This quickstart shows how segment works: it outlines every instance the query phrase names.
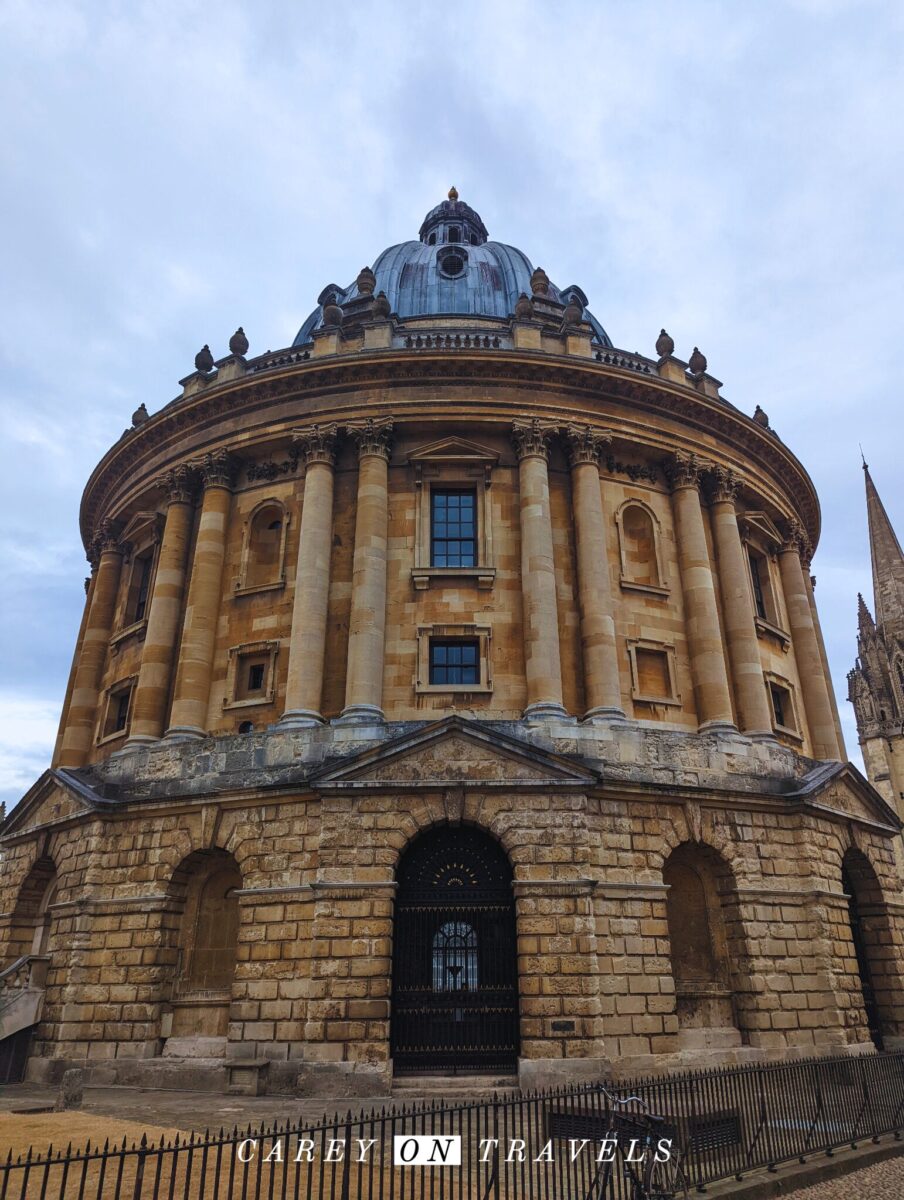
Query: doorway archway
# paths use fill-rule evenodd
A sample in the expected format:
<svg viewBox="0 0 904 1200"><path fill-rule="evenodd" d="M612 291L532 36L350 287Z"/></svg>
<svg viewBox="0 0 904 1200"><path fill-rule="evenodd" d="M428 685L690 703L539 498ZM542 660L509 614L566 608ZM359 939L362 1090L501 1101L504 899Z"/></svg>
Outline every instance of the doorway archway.
<svg viewBox="0 0 904 1200"><path fill-rule="evenodd" d="M515 916L511 863L497 842L475 827L442 825L416 838L401 856L397 872L398 889L394 921L391 1029L391 1050L396 1074L513 1071L519 1048Z"/></svg>

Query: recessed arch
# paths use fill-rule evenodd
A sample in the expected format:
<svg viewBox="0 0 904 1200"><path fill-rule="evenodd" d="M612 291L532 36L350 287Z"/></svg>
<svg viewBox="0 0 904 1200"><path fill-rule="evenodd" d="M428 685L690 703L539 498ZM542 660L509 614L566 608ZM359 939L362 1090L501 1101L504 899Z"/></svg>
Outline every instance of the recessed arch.
<svg viewBox="0 0 904 1200"><path fill-rule="evenodd" d="M224 1037L228 1023L228 1012L236 966L240 913L237 893L242 888L242 872L233 854L218 848L194 851L181 861L171 877L168 890L174 904L175 923L172 928L172 964L170 994L171 1020L167 1037Z"/></svg>
<svg viewBox="0 0 904 1200"><path fill-rule="evenodd" d="M893 1016L900 987L894 968L894 958L889 956L889 948L893 943L888 911L881 885L875 870L864 852L853 845L842 856L840 872L842 888L847 898L847 915L850 938L850 951L846 966L846 973L853 983L855 995L870 1039L880 1051L889 1033L894 1033L897 1027Z"/></svg>
<svg viewBox="0 0 904 1200"><path fill-rule="evenodd" d="M632 498L623 502L615 516L618 535L621 573L620 581L623 588L666 593L668 588L662 560L661 541L661 527L659 519L651 507L641 500Z"/></svg>
<svg viewBox="0 0 904 1200"><path fill-rule="evenodd" d="M11 920L7 959L11 961L28 954L46 954L49 948L52 918L51 907L58 891L58 877L56 865L52 857L46 854L39 857L32 865L19 888Z"/></svg>
<svg viewBox="0 0 904 1200"><path fill-rule="evenodd" d="M287 531L289 516L285 505L278 499L271 497L259 502L249 515L244 525L240 575L236 588L237 592L252 591L281 586L285 583L285 560Z"/></svg>
<svg viewBox="0 0 904 1200"><path fill-rule="evenodd" d="M400 856L396 869L397 892L394 919L392 980L391 1051L396 1071L401 1074L429 1071L508 1071L514 1069L519 1048L517 970L512 863L496 838L476 825L440 823L414 836Z"/></svg>
<svg viewBox="0 0 904 1200"><path fill-rule="evenodd" d="M664 862L662 878L668 888L666 906L671 961L680 1034L688 1041L703 1036L702 1030L724 1030L722 1040L741 1041L726 1032L738 1029L738 1016L735 1002L736 968L732 966L744 958L744 949L734 876L729 864L714 848L704 843L686 841L675 847Z"/></svg>

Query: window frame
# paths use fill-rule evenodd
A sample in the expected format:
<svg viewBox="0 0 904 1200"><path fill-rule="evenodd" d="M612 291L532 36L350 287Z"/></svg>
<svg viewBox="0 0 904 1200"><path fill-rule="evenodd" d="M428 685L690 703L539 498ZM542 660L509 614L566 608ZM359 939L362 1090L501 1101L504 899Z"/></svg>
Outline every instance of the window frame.
<svg viewBox="0 0 904 1200"><path fill-rule="evenodd" d="M436 567L459 570L469 570L477 567L479 539L478 495L476 487L453 487L433 485L430 489L430 564L432 568ZM438 524L437 502L441 497L447 502L454 497L460 499L465 496L472 498L472 533L469 537L461 536L455 538L446 536L441 539L444 546L455 542L460 546L464 543L470 543L472 562L468 563L437 562L437 544L439 540L436 532ZM449 526L449 509L447 504L444 525ZM458 513L459 517L458 524L461 525L461 508L459 504Z"/></svg>
<svg viewBox="0 0 904 1200"><path fill-rule="evenodd" d="M668 597L672 592L664 566L662 553L661 522L653 508L643 499L632 496L624 500L615 513L615 520L618 539L620 574L620 586L623 590L640 592L659 597ZM650 584L635 580L630 576L624 525L624 514L630 507L638 507L648 515L652 523L654 559L658 583Z"/></svg>
<svg viewBox="0 0 904 1200"><path fill-rule="evenodd" d="M134 695L139 676L135 674L117 680L105 689L103 705L95 739L96 745L100 746L127 737L129 733L133 714ZM119 728L109 728L113 706L119 704L124 695L128 697L125 724Z"/></svg>
<svg viewBox="0 0 904 1200"><path fill-rule="evenodd" d="M647 639L627 639L627 648L629 657L632 688L631 695L635 704L683 708L683 703L678 685L676 650L674 644ZM637 650L656 652L665 656L672 693L670 697L652 697L641 692L637 656Z"/></svg>
<svg viewBox="0 0 904 1200"><path fill-rule="evenodd" d="M234 582L233 593L235 597L282 589L286 586L286 563L288 531L291 521L291 515L287 506L283 501L271 495L257 502L247 516L243 524L241 553L238 578ZM266 582L255 584L248 584L248 576L252 558L252 535L257 518L264 511L271 508L279 511L281 523L280 538L275 579Z"/></svg>
<svg viewBox="0 0 904 1200"><path fill-rule="evenodd" d="M222 702L223 711L271 704L275 701L277 688L277 661L281 643L278 639L245 643L231 647L228 651L227 671L224 696ZM250 696L238 697L242 672L252 665L248 660L255 658L266 658L264 687L260 694Z"/></svg>
<svg viewBox="0 0 904 1200"><path fill-rule="evenodd" d="M414 473L415 513L414 559L411 576L414 589L422 590L451 583L459 586L470 584L481 590L492 590L496 575L494 561L491 492L492 473L499 456L485 447L457 438L451 437L416 449L407 459ZM432 494L434 489L445 491L458 490L475 492L476 547L474 567L441 567L432 565Z"/></svg>
<svg viewBox="0 0 904 1200"><path fill-rule="evenodd" d="M790 680L772 671L764 671L764 684L766 688L773 731L781 736L798 744L803 744L804 738L794 687ZM786 698L786 711L782 714L787 716L789 711L794 725L780 723L776 720L772 690L774 688L783 692Z"/></svg>
<svg viewBox="0 0 904 1200"><path fill-rule="evenodd" d="M417 629L417 671L414 681L415 694L487 695L493 692L491 653L492 649L492 630L490 626L467 624L420 625ZM462 684L431 683L431 645L437 641L450 642L477 642L478 682Z"/></svg>
<svg viewBox="0 0 904 1200"><path fill-rule="evenodd" d="M144 632L147 626L154 590L165 517L160 513L147 511L135 515L122 532L121 541L127 550L120 586L114 632L110 639L110 646L115 650L120 643ZM144 613L141 617L134 617L130 611L130 603L136 566L141 559L150 560L147 582L147 600Z"/></svg>
<svg viewBox="0 0 904 1200"><path fill-rule="evenodd" d="M460 637L450 638L430 637L428 647L428 660L429 682L431 686L477 686L480 682L480 644L477 638ZM473 662L465 662L463 653L461 662L448 661L441 663L437 661L438 651L447 651L464 650L473 651ZM435 677L442 672L449 673L457 670L463 672L473 670L474 678L454 680L449 678L441 679Z"/></svg>

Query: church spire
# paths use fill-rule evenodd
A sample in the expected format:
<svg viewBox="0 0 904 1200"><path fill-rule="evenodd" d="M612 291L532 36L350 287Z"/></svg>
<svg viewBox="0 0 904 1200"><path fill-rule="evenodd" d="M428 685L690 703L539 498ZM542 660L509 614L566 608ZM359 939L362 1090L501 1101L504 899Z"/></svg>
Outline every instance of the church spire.
<svg viewBox="0 0 904 1200"><path fill-rule="evenodd" d="M869 472L868 465L864 462L864 469L874 592L874 603L876 623L880 629L904 626L904 554Z"/></svg>

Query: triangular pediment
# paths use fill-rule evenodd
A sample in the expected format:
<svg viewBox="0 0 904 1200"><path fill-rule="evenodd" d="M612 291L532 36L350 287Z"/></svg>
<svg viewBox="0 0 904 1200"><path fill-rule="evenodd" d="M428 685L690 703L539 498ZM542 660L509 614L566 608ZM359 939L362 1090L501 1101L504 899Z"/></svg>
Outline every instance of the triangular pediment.
<svg viewBox="0 0 904 1200"><path fill-rule="evenodd" d="M86 785L62 770L47 769L0 825L0 837L6 837L57 824L86 813L91 813L105 803Z"/></svg>
<svg viewBox="0 0 904 1200"><path fill-rule="evenodd" d="M901 820L880 794L851 763L819 766L805 777L801 787L791 795L807 807L892 831L899 831L902 827Z"/></svg>
<svg viewBox="0 0 904 1200"><path fill-rule="evenodd" d="M757 539L774 548L780 547L784 539L777 527L765 512L759 511L747 511L741 516L740 521L742 532Z"/></svg>
<svg viewBox="0 0 904 1200"><path fill-rule="evenodd" d="M597 782L597 774L580 764L460 717L450 717L356 755L338 764L333 763L311 781L317 790L336 790L344 788L375 790L457 785L468 787L586 789Z"/></svg>
<svg viewBox="0 0 904 1200"><path fill-rule="evenodd" d="M498 453L488 448L458 437L448 437L415 449L409 455L407 461L417 463L434 462L453 463L495 464L498 460Z"/></svg>
<svg viewBox="0 0 904 1200"><path fill-rule="evenodd" d="M155 511L143 511L134 514L120 534L120 538L123 542L134 543L157 540L162 533L164 517Z"/></svg>

